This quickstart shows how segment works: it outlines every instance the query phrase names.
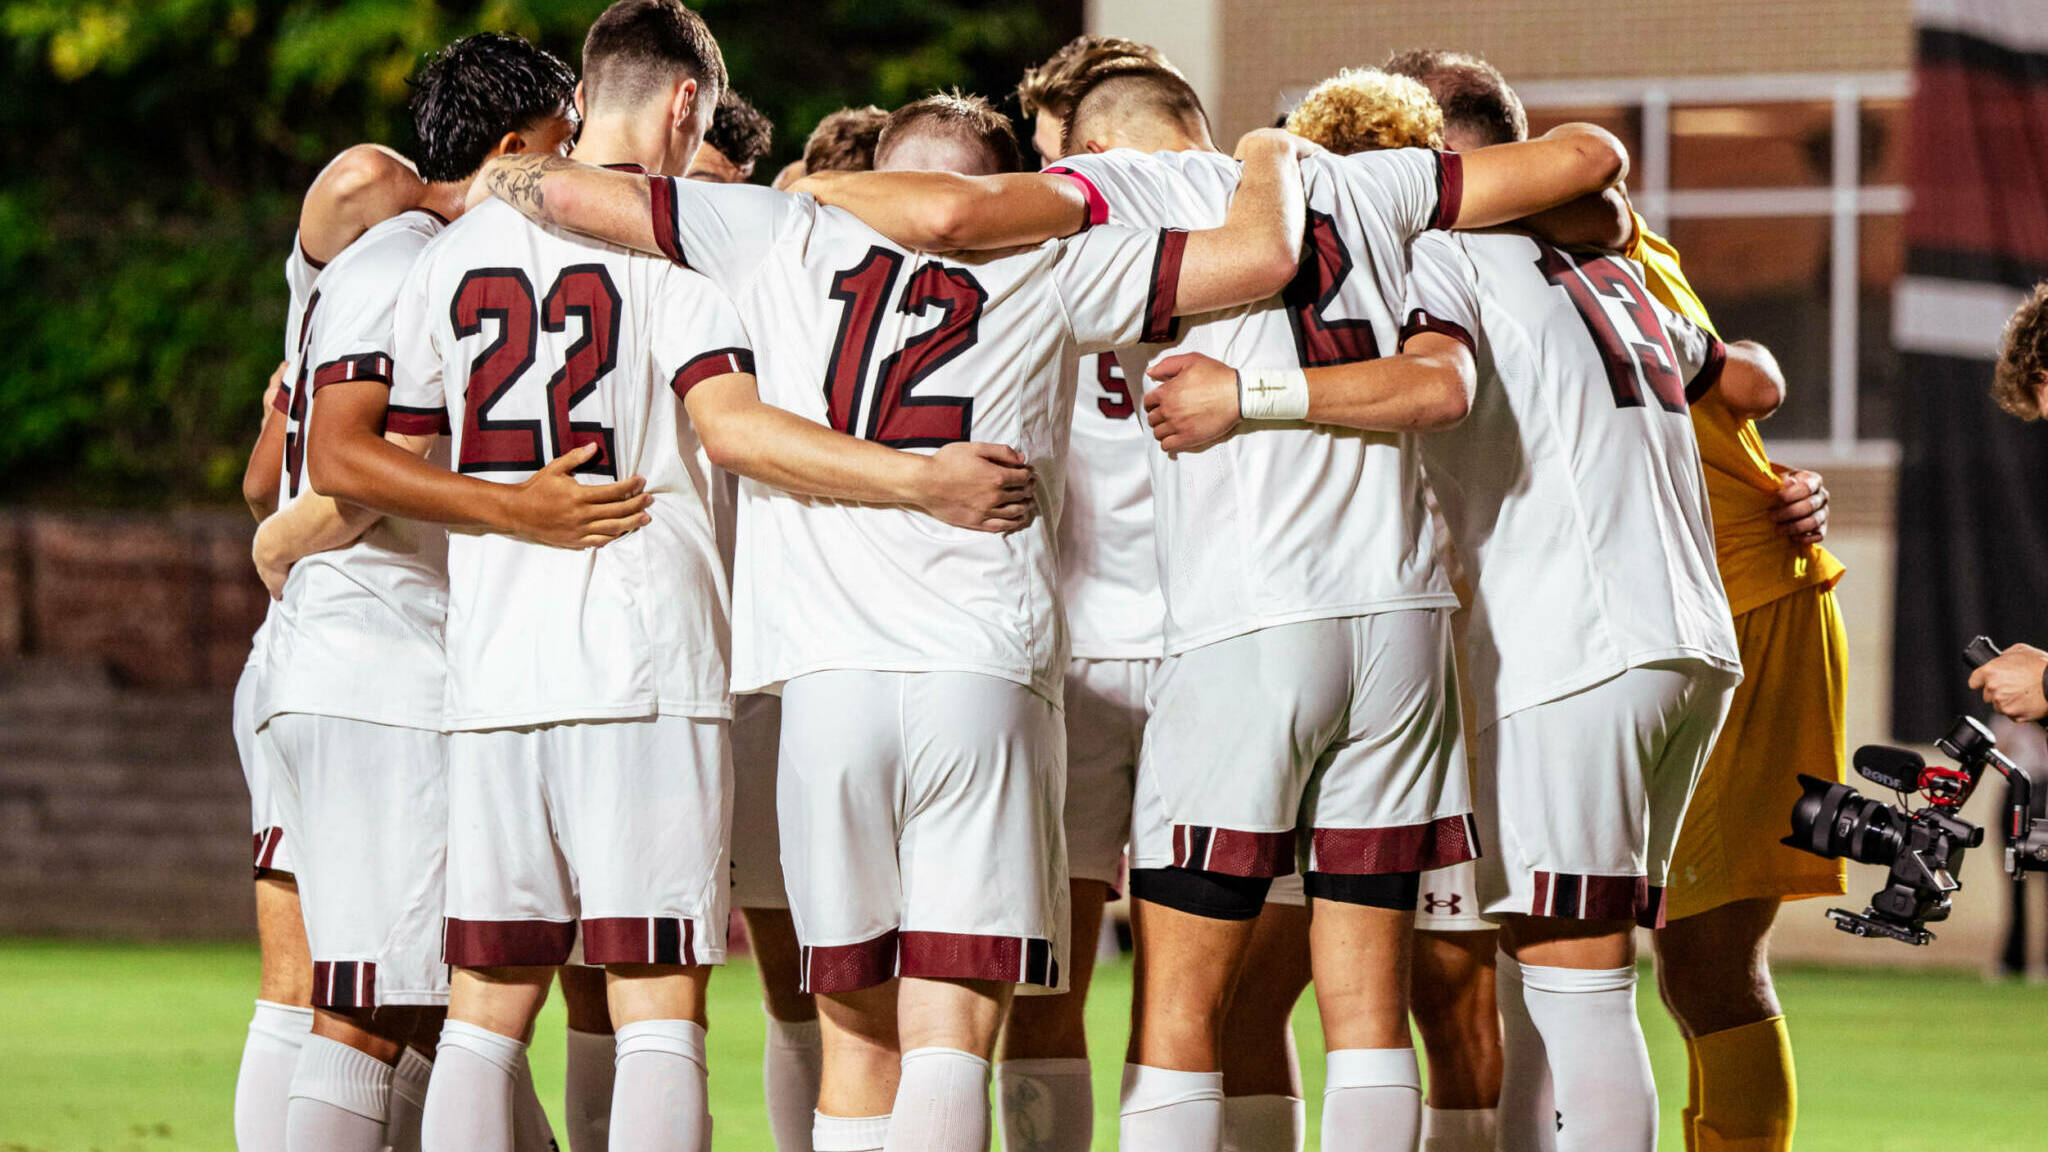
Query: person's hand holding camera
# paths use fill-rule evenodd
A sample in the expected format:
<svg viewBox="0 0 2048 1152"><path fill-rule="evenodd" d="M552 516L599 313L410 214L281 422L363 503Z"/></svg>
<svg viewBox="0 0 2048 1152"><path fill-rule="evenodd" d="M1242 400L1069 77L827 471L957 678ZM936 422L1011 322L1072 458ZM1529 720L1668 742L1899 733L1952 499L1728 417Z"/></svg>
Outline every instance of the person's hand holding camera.
<svg viewBox="0 0 2048 1152"><path fill-rule="evenodd" d="M2048 676L2048 652L2025 644L2013 644L2003 650L1999 656L1977 668L1970 677L1969 688L1982 693L1982 698L2001 714L2013 720L2023 722L2039 720L2048 715L2048 694L2044 694L2044 676Z"/></svg>

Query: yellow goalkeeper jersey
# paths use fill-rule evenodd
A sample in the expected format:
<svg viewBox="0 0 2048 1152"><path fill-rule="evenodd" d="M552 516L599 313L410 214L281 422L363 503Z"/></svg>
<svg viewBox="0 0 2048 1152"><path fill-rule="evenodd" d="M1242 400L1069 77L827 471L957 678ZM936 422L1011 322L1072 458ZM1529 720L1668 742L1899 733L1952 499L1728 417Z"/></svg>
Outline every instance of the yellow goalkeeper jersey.
<svg viewBox="0 0 2048 1152"><path fill-rule="evenodd" d="M1692 406L1691 412L1704 468L1713 521L1717 562L1733 612L1738 615L1811 585L1834 586L1845 567L1821 545L1799 545L1777 534L1771 516L1780 482L1753 420L1737 417L1723 402L1717 389ZM1635 216L1635 237L1627 254L1645 268L1647 286L1663 303L1713 332L1712 321L1681 270L1678 254L1668 241L1650 231L1640 215Z"/></svg>

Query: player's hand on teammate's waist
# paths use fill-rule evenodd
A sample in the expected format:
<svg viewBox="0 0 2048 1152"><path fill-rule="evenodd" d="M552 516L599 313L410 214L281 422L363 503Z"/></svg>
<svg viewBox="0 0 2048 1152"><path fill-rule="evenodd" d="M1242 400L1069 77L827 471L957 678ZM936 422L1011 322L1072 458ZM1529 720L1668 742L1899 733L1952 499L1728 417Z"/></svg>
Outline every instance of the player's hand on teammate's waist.
<svg viewBox="0 0 2048 1152"><path fill-rule="evenodd" d="M2039 720L2048 715L2048 691L2044 691L2044 673L2048 673L2048 652L2025 644L2013 644L2004 649L2000 655L1977 668L1969 680L1970 689L1981 692L1983 700L2008 718L2022 722Z"/></svg>
<svg viewBox="0 0 2048 1152"><path fill-rule="evenodd" d="M261 416L267 419L275 404L286 372L289 366L289 361L281 361L269 378L262 400Z"/></svg>
<svg viewBox="0 0 2048 1152"><path fill-rule="evenodd" d="M558 457L526 481L509 488L507 518L514 534L541 543L564 548L593 548L602 546L651 521L647 511L654 498L644 492L645 480L637 476L602 484L580 484L573 471L592 458L598 448L596 444L584 444Z"/></svg>
<svg viewBox="0 0 2048 1152"><path fill-rule="evenodd" d="M1772 516L1778 533L1802 544L1818 544L1825 538L1828 515L1829 494L1820 474L1810 471L1780 467L1781 484Z"/></svg>
<svg viewBox="0 0 2048 1152"><path fill-rule="evenodd" d="M1165 357L1150 366L1145 374L1155 382L1143 397L1147 420L1162 447L1168 452L1195 451L1221 439L1235 429L1241 418L1237 371L1199 352Z"/></svg>
<svg viewBox="0 0 2048 1152"><path fill-rule="evenodd" d="M272 600L281 601L284 589L292 564L278 555L271 545L274 537L263 531L270 521L266 520L264 525L260 525L251 545L251 557L257 572Z"/></svg>
<svg viewBox="0 0 2048 1152"><path fill-rule="evenodd" d="M1003 445L974 442L958 442L945 445L924 460L916 503L926 513L949 524L978 531L1005 533L1025 528L1036 518L1035 478L1028 461L1017 450Z"/></svg>

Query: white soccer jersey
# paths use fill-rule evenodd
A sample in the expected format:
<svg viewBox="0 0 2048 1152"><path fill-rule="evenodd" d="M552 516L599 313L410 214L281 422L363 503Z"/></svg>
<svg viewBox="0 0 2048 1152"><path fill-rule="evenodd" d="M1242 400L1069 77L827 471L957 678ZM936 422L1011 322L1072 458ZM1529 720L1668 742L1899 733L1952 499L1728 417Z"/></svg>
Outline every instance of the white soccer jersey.
<svg viewBox="0 0 2048 1152"><path fill-rule="evenodd" d="M1072 657L1093 660L1151 659L1162 655L1164 614L1155 555L1150 433L1141 408L1116 356L1107 353L1082 356L1065 474L1066 492L1058 532L1061 591L1066 607Z"/></svg>
<svg viewBox="0 0 2048 1152"><path fill-rule="evenodd" d="M653 498L651 523L595 551L555 548L496 533L460 530L450 532L447 727L468 730L661 715L729 718L727 597L714 520L715 477L681 405L684 392L703 378L753 370L745 335L730 306L703 280L653 258L531 224L501 202L489 200L449 228L409 280L398 326L396 405L448 413L455 469L493 482L521 483L554 457L589 442L603 447L580 471L592 484L639 474Z"/></svg>
<svg viewBox="0 0 2048 1152"><path fill-rule="evenodd" d="M440 635L445 602L445 533L437 527L387 516L347 547L313 554L293 565L270 627L258 719L286 712L314 714L431 730L440 729L443 660ZM394 310L407 274L443 224L434 214L415 209L371 227L320 274L318 288L308 297L287 414L287 434L279 494L281 511L313 491L305 476L305 443L319 389L338 380L391 380Z"/></svg>
<svg viewBox="0 0 2048 1152"><path fill-rule="evenodd" d="M1481 726L1653 661L1688 658L1739 673L1740 662L1727 599L1716 566L1709 506L1687 403L1714 385L1724 354L1719 341L1650 297L1638 268L1625 259L1560 249L1518 232L1423 237L1416 243L1406 331L1441 330L1473 346L1479 381L1469 416L1455 428L1422 437L1430 479L1475 587L1467 634L1470 672Z"/></svg>
<svg viewBox="0 0 2048 1152"><path fill-rule="evenodd" d="M1166 604L1166 651L1176 653L1264 627L1304 620L1456 604L1436 559L1422 486L1419 450L1410 437L1299 424L1251 426L1197 453L1150 453L1156 509L1158 567ZM1321 366L1376 358L1394 347L1410 243L1416 235L1455 220L1461 187L1457 156L1404 149L1349 157L1316 156L1302 164L1310 222L1302 272L1279 298L1190 321L1173 342L1120 355L1135 392L1144 387L1143 369L1155 356L1198 351L1240 367ZM1190 151L1147 154L1121 150L1069 158L1048 171L1080 176L1109 222L1202 229L1223 223L1240 167L1220 152Z"/></svg>
<svg viewBox="0 0 2048 1152"><path fill-rule="evenodd" d="M652 183L656 236L671 258L703 272L731 296L758 340L762 398L822 424L890 446L919 451L966 439L1011 445L1037 468L1040 516L1031 527L1005 536L954 528L913 510L808 498L744 480L735 596L735 690L753 691L826 669L975 672L1022 682L1050 700L1059 700L1065 646L1055 545L1078 354L1156 338L1170 320L1185 234L1104 229L1010 253L939 256L897 248L848 213L765 189L657 179Z"/></svg>
<svg viewBox="0 0 2048 1152"><path fill-rule="evenodd" d="M283 358L288 364L279 389L272 400L272 406L289 417L291 397L298 378L299 349L305 315L315 286L325 265L315 263L306 255L301 241L295 233L292 250L284 264L289 299L285 330ZM267 602L265 616L252 638L252 646L246 667L260 667L264 661L272 621L277 614L274 602Z"/></svg>

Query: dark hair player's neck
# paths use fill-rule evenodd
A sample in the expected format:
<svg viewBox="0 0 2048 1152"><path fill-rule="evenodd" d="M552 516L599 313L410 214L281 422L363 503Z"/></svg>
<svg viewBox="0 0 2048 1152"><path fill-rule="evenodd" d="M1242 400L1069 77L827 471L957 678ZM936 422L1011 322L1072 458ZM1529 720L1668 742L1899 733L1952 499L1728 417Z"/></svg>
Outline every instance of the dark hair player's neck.
<svg viewBox="0 0 2048 1152"><path fill-rule="evenodd" d="M604 166L635 165L654 175L683 176L702 138L701 118L696 130L683 135L673 131L669 98L649 99L643 108L606 110L586 120L570 156L577 161ZM701 104L701 94L694 98Z"/></svg>

